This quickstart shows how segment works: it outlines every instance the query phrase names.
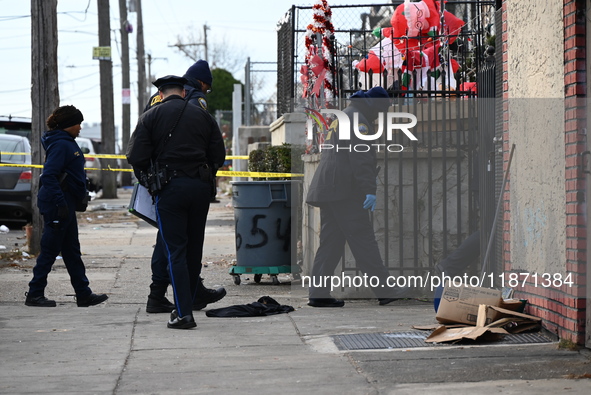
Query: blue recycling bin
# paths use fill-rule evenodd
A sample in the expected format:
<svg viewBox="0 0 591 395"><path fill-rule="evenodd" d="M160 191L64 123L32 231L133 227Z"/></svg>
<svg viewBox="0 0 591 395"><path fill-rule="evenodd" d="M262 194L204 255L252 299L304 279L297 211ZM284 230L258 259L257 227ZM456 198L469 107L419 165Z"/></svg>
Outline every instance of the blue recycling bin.
<svg viewBox="0 0 591 395"><path fill-rule="evenodd" d="M299 273L299 266L292 264L295 260L294 238L297 234L296 228L298 221L292 218L292 203L297 203L301 181L287 180L274 180L272 181L239 181L231 182L235 222L236 254L236 263L230 270L236 285L240 284L240 274L250 273L254 275L255 282L259 283L263 274L270 274L274 284L278 284L277 273Z"/></svg>

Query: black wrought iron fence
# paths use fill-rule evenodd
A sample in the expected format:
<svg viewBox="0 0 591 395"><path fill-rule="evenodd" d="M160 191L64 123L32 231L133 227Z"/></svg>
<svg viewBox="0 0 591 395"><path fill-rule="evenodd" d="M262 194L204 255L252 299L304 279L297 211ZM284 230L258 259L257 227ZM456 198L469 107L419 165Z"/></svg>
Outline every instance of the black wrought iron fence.
<svg viewBox="0 0 591 395"><path fill-rule="evenodd" d="M379 143L400 144L405 148L399 152L380 151L378 155L381 167L379 193L384 205L374 213L376 236L380 244L384 260L395 275L419 275L433 268L437 261L448 254L480 226L479 179L488 159L479 154L479 146L485 137L480 135L479 115L494 131L494 119L488 118L476 101L480 91L485 92L495 84L491 63L485 63L485 49L494 36L495 1L456 1L436 2L454 16L445 24L459 23L460 29L434 32L429 37L395 36L391 27L392 15L403 1L371 5L333 6L330 21L334 29L329 35L311 34L307 27L313 20L313 8L293 6L278 28L278 115L299 110L303 107L345 107L347 97L353 92L379 85L387 89L392 97L395 111L413 113L419 121L414 131L419 141L409 143L402 134L394 135L392 141L383 140ZM313 83L310 62L306 62L310 44L319 48L327 40L335 50L330 54L332 95L311 96L309 92ZM345 255L344 270L357 270L354 262ZM488 174L483 182L494 184L494 175ZM314 140L308 146L308 152L314 153ZM481 78L483 70L489 78Z"/></svg>

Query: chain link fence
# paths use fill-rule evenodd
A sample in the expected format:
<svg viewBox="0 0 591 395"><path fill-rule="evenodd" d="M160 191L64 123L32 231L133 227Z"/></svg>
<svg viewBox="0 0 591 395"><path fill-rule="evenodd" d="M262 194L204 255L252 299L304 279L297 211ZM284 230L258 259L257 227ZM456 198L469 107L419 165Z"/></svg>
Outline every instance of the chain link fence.
<svg viewBox="0 0 591 395"><path fill-rule="evenodd" d="M269 125L277 119L277 95L276 82L277 62L260 62L252 61L248 58L245 68L245 80L244 117L245 126L264 125Z"/></svg>
<svg viewBox="0 0 591 395"><path fill-rule="evenodd" d="M475 81L488 40L494 41L494 34L490 31L494 23L494 1L445 1L444 9L466 23L452 44L447 43L438 36L431 38L442 42L439 59L446 68L437 75L428 74L423 70L403 71L404 67L388 65L383 73L361 72L354 64L368 58L372 52L381 57L390 52L395 50L392 42L387 45L382 40L386 37L380 36L379 29L391 27L391 19L396 7L405 1L395 0L390 3L385 3L370 5L355 5L331 6L331 22L334 27L334 33L331 39L336 49L331 62L334 66L333 77L337 92L334 105L341 106L340 99L360 89L368 89L373 86L380 85L392 92L394 97L403 95L408 97L416 93L424 95L440 94L451 91L460 91L461 83ZM302 71L305 64L307 50L305 42L308 25L314 21L314 9L310 6L294 6L278 24L277 103L279 116L309 103L303 98L306 88ZM318 39L313 38L314 44L318 43Z"/></svg>

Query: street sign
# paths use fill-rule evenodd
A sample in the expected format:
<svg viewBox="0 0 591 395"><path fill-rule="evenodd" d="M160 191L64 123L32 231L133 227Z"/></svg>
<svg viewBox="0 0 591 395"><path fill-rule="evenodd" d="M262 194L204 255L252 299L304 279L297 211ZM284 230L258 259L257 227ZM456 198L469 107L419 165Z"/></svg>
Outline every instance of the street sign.
<svg viewBox="0 0 591 395"><path fill-rule="evenodd" d="M104 60L111 60L111 47L93 47L93 59Z"/></svg>

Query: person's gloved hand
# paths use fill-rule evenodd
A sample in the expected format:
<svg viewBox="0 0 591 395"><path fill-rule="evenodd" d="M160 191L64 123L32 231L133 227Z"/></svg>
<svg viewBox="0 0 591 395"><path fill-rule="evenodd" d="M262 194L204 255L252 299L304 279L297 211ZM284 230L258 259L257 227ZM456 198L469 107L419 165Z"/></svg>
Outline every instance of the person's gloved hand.
<svg viewBox="0 0 591 395"><path fill-rule="evenodd" d="M57 219L61 221L67 219L69 213L68 206L59 206L57 212Z"/></svg>
<svg viewBox="0 0 591 395"><path fill-rule="evenodd" d="M371 194L367 194L366 197L366 198L363 204L363 208L365 209L369 209L372 211L374 211L376 204L376 195Z"/></svg>

